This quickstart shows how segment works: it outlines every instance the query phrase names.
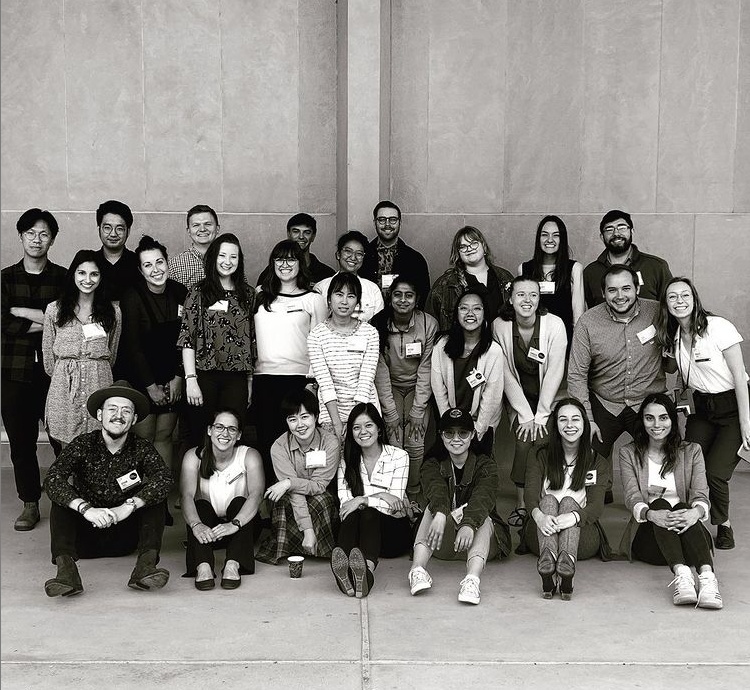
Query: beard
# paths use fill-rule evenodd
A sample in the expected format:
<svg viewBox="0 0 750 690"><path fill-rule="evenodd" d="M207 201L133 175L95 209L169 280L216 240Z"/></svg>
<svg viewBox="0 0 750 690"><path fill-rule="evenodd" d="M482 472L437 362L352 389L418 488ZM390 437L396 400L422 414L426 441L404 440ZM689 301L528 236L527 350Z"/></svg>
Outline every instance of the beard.
<svg viewBox="0 0 750 690"><path fill-rule="evenodd" d="M613 244L610 239L605 244L607 248L612 255L619 256L625 254L629 251L632 244L632 237L624 238L623 244Z"/></svg>

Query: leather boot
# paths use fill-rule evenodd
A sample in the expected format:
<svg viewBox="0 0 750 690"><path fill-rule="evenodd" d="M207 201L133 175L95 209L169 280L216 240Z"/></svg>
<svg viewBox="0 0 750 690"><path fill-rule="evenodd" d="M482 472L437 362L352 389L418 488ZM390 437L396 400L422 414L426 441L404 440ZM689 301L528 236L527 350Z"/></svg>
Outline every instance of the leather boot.
<svg viewBox="0 0 750 690"><path fill-rule="evenodd" d="M560 578L560 591L562 600L570 600L573 589L573 579L575 572L575 560L565 551L560 552L557 562L557 573Z"/></svg>
<svg viewBox="0 0 750 690"><path fill-rule="evenodd" d="M63 555L56 556L57 573L56 577L46 581L45 586L45 592L49 597L64 596L71 596L83 592L83 588L79 573L75 562L71 556Z"/></svg>
<svg viewBox="0 0 750 690"><path fill-rule="evenodd" d="M143 552L139 555L134 569L128 582L128 586L134 589L145 590L162 588L169 581L169 573L166 569L155 567L159 559L157 550L152 549Z"/></svg>
<svg viewBox="0 0 750 690"><path fill-rule="evenodd" d="M14 529L17 531L29 531L33 529L36 524L40 521L40 514L38 504L38 502L25 502L23 511L16 520L14 524Z"/></svg>
<svg viewBox="0 0 750 690"><path fill-rule="evenodd" d="M554 555L548 548L544 548L540 554L537 564L537 569L542 579L543 599L552 599L556 588L554 577L556 570L556 563Z"/></svg>

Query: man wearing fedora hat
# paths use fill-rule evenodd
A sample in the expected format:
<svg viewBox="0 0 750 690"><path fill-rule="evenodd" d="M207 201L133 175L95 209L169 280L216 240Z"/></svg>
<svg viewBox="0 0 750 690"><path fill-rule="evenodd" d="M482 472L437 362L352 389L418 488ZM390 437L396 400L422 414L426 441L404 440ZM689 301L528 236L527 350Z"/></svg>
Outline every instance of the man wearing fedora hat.
<svg viewBox="0 0 750 690"><path fill-rule="evenodd" d="M137 562L128 582L129 588L146 590L162 588L170 576L166 569L157 567L165 522L165 503L172 481L170 471L151 443L129 432L133 425L149 413L149 404L146 398L126 381L120 380L91 394L87 401L87 409L102 425L102 429L79 435L61 453L46 475L44 488L52 502L50 518L52 560L57 566L57 576L45 582L45 592L49 597L79 594L83 588L75 561L79 558L114 557L138 551Z"/></svg>

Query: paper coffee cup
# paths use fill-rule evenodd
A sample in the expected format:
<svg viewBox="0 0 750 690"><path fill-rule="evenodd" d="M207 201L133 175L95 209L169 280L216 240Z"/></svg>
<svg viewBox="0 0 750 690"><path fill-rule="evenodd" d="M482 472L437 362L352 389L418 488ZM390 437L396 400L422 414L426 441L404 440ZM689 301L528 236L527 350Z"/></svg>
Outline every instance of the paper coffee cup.
<svg viewBox="0 0 750 690"><path fill-rule="evenodd" d="M290 577L294 579L297 579L301 577L304 560L304 556L288 556L289 571Z"/></svg>

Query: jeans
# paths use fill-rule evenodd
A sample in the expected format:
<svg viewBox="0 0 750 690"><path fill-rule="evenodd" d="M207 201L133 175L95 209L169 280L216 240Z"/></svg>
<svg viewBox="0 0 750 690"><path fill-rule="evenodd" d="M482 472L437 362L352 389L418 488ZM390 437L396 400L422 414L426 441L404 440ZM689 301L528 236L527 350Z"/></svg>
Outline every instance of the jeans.
<svg viewBox="0 0 750 690"><path fill-rule="evenodd" d="M423 435L419 440L415 440L407 435L407 425L410 420L409 416L414 400L415 388L403 389L393 386L392 391L399 419L398 423L402 431L403 443L403 449L408 453L410 460L409 473L406 493L408 498L415 500L421 492L420 473L425 451L425 439ZM424 421L425 431L429 423L431 410L429 405L425 408Z"/></svg>
<svg viewBox="0 0 750 690"><path fill-rule="evenodd" d="M547 547L556 557L563 550L578 560L584 560L592 557L599 553L601 542L599 532L594 524L578 525L549 536L542 535L533 518L529 517L526 527L525 534L526 543L530 551L537 556ZM538 507L545 514L555 516L566 513L576 511L580 513L581 507L573 498L566 496L559 503L553 495L546 495L541 499Z"/></svg>

